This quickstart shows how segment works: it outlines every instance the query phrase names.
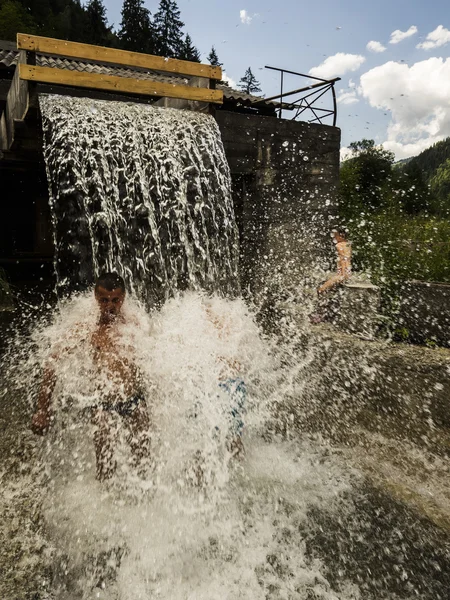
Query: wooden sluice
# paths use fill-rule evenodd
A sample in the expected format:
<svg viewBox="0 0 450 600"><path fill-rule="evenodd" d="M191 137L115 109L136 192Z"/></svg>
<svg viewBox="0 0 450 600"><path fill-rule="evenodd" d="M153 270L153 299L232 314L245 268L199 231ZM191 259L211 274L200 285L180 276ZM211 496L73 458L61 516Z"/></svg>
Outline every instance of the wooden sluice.
<svg viewBox="0 0 450 600"><path fill-rule="evenodd" d="M40 137L38 96L43 93L50 93L89 97L101 99L139 101L149 103L154 103L168 98L181 101L186 105L204 110L214 105L223 103L223 91L215 88L216 83L222 79L221 67L163 57L18 33L17 38L17 48L19 52L19 60L7 97L6 108L2 115L0 123L0 139L3 158L20 161L32 158L41 147ZM121 75L83 70L84 66L103 67ZM46 57L47 63L51 62L51 67L38 64L40 56ZM81 69L73 68L73 61L77 62Z"/></svg>

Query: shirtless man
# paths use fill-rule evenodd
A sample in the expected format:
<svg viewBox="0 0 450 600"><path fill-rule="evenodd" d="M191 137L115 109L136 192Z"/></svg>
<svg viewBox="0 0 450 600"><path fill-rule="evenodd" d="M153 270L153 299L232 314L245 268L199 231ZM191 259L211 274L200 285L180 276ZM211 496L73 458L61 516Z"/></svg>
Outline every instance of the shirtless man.
<svg viewBox="0 0 450 600"><path fill-rule="evenodd" d="M94 379L99 382L98 395L102 401L89 409L89 415L95 427L94 440L96 459L96 477L101 481L108 479L114 474L116 466L114 459L114 446L116 435L116 424L119 420L128 430L127 440L130 446L135 467L139 467L143 458L149 454L149 418L145 401L142 392L142 378L136 365L130 357L130 351L121 344L119 326L126 322L121 311L126 293L123 279L115 273L104 273L97 280L94 292L99 311L99 318L93 331L87 334L96 371ZM57 378L54 368L49 363L44 369L43 380L31 426L34 433L42 435L48 431L52 421L52 397ZM53 355L52 360L58 360L58 356ZM72 335L77 336L76 330Z"/></svg>
<svg viewBox="0 0 450 600"><path fill-rule="evenodd" d="M317 294L320 298L317 311L313 314L309 316L311 323L316 324L333 319L333 314L336 310L335 303L329 296L331 291L347 281L351 276L351 243L347 241L344 229L333 230L332 234L334 243L336 245L337 259L337 268L336 273L332 274L317 290Z"/></svg>
<svg viewBox="0 0 450 600"><path fill-rule="evenodd" d="M242 433L244 428L243 415L245 411L245 407L247 395L247 391L245 383L241 376L242 372L242 366L238 360L234 357L217 356L217 362L221 365L218 386L221 391L226 392L230 399L230 414L231 418L230 429L227 445L230 454L237 457L242 456L245 452L242 440ZM210 303L207 300L205 310L207 318L214 326L217 332L219 339L226 339L230 334L229 328L223 317L221 317L214 312Z"/></svg>
<svg viewBox="0 0 450 600"><path fill-rule="evenodd" d="M333 233L333 240L336 246L337 258L337 272L330 277L318 288L317 293L322 294L338 285L343 283L349 279L351 275L351 244L347 241L344 230L335 230Z"/></svg>

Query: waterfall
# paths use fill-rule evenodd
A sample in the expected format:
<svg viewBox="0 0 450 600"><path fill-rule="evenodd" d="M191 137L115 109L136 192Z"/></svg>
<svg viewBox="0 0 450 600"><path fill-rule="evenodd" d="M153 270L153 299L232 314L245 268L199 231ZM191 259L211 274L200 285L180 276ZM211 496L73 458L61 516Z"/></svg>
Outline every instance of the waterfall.
<svg viewBox="0 0 450 600"><path fill-rule="evenodd" d="M50 95L40 96L45 155L54 232L55 267L59 289L86 287L103 270L115 270L125 278L129 288L149 306L171 297L176 289L203 289L233 294L238 292L238 238L231 195L230 173L217 124L211 116L192 112L132 103L105 101Z"/></svg>

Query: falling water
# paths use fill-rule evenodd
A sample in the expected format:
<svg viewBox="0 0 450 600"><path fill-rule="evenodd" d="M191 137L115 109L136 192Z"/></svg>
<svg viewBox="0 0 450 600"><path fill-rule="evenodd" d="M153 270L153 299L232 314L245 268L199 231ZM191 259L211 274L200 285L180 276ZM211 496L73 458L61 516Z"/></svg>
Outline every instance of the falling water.
<svg viewBox="0 0 450 600"><path fill-rule="evenodd" d="M206 289L238 292L238 258L237 233L232 202L230 173L217 125L212 117L199 113L128 103L103 101L50 95L40 97L44 139L44 151L50 190L50 203L53 219L56 270L59 287L73 288L75 284L92 283L94 277L104 270L117 270L136 293L150 306L165 300L178 289Z"/></svg>

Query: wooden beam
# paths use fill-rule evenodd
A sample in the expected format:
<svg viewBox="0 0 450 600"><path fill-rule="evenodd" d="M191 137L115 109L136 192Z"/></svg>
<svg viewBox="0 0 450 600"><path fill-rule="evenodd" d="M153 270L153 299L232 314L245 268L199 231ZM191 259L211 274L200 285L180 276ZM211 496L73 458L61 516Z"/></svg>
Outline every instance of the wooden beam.
<svg viewBox="0 0 450 600"><path fill-rule="evenodd" d="M26 60L25 51L20 51L19 58L19 69L16 69L7 98L7 102L5 112L5 119L6 139L3 139L3 127L2 130L2 150L8 150L13 146L15 133L15 121L19 120L23 120L26 116L28 109L29 101L28 82L20 78L20 66L26 66L20 63Z"/></svg>
<svg viewBox="0 0 450 600"><path fill-rule="evenodd" d="M75 42L71 42L44 37L17 33L17 48L49 55L62 56L80 60L104 63L111 63L117 65L153 70L182 75L203 77L216 80L222 80L222 71L221 67L157 56Z"/></svg>
<svg viewBox="0 0 450 600"><path fill-rule="evenodd" d="M5 112L2 112L0 119L0 155L3 150L7 150L8 148L8 137Z"/></svg>
<svg viewBox="0 0 450 600"><path fill-rule="evenodd" d="M19 64L18 74L21 80L55 84L111 91L116 92L159 97L163 96L173 98L178 98L223 104L223 91L175 85L148 80L139 80L126 77L113 76L60 69Z"/></svg>

